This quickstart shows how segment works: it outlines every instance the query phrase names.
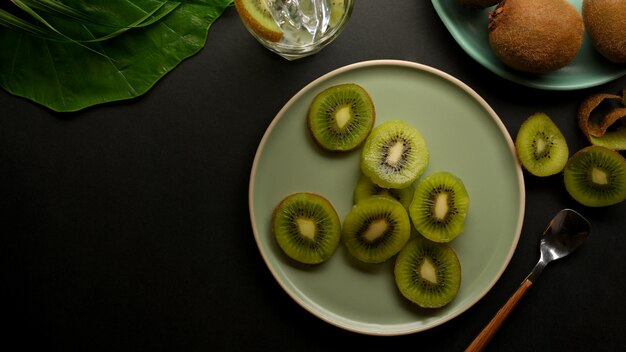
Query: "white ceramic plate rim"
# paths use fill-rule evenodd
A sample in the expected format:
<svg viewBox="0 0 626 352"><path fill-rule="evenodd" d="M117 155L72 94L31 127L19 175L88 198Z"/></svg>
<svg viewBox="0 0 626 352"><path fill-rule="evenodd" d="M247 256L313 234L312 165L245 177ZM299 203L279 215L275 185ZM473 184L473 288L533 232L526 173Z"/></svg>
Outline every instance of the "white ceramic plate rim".
<svg viewBox="0 0 626 352"><path fill-rule="evenodd" d="M525 208L525 186L521 167L517 167L517 172L519 192L519 211L514 239L501 267L488 285L474 298L448 316L420 326L416 328L378 331L360 329L350 324L343 323L321 313L315 305L300 298L281 280L276 269L272 266L267 254L263 247L259 237L259 232L254 214L254 187L258 164L266 143L275 127L282 119L293 104L303 95L321 83L333 77L349 71L371 66L397 66L406 67L431 73L451 82L469 94L486 110L497 125L506 140L511 153L515 156L515 149L514 144L505 126L493 109L487 104L485 100L472 89L460 80L442 71L426 65L408 61L388 59L390 60L375 60L359 62L341 67L325 74L308 84L292 97L283 107L269 125L260 142L252 166L249 185L249 206L250 218L255 240L265 263L278 283L287 294L302 307L319 318L342 329L368 335L402 335L424 331L447 322L463 313L484 297L499 279L511 260L519 240L523 223Z"/></svg>

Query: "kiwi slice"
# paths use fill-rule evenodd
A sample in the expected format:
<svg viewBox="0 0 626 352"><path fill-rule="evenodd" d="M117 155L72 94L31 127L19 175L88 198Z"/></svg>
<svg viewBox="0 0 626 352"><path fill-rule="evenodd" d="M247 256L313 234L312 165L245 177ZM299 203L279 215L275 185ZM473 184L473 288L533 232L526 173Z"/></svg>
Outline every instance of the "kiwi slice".
<svg viewBox="0 0 626 352"><path fill-rule="evenodd" d="M406 244L397 256L394 268L395 281L399 290L404 297L422 307L429 308L436 308L444 306L450 302L457 296L461 282L461 267L460 262L454 250L449 244L432 242L418 235Z"/></svg>
<svg viewBox="0 0 626 352"><path fill-rule="evenodd" d="M318 145L327 150L334 151L350 151L362 144L371 131L375 120L375 108L371 98L366 90L357 84L350 83L332 86L325 89L314 97L309 108L307 120L309 131Z"/></svg>
<svg viewBox="0 0 626 352"><path fill-rule="evenodd" d="M462 180L450 172L442 171L431 174L417 184L412 202L409 208L410 217L417 231L430 240L442 243L449 242L458 236L464 229L464 225L470 202L470 198Z"/></svg>
<svg viewBox="0 0 626 352"><path fill-rule="evenodd" d="M393 189L383 188L372 182L370 178L364 175L361 175L354 190L354 204L358 203L363 200L375 195L386 196L390 197L400 202L407 210L413 197L414 188L410 187L399 189Z"/></svg>
<svg viewBox="0 0 626 352"><path fill-rule="evenodd" d="M545 113L536 113L525 120L519 129L515 144L519 160L524 168L534 175L543 177L553 175L562 171L569 157L569 149L565 138L556 124Z"/></svg>
<svg viewBox="0 0 626 352"><path fill-rule="evenodd" d="M281 40L283 34L273 18L265 0L233 0L240 17L251 31L263 39L273 42L277 42Z"/></svg>
<svg viewBox="0 0 626 352"><path fill-rule="evenodd" d="M320 195L307 192L299 192L287 196L275 207L272 218L272 228L279 247L291 258L299 262L307 264L317 264L325 261L332 255L338 246L341 236L341 223L335 208L327 199Z"/></svg>
<svg viewBox="0 0 626 352"><path fill-rule="evenodd" d="M330 27L334 27L338 24L340 23L346 12L346 4L345 0L332 0L331 3L331 10L330 19L329 23Z"/></svg>
<svg viewBox="0 0 626 352"><path fill-rule="evenodd" d="M566 190L575 200L584 205L592 207L602 207L620 203L626 199L626 159L617 152L607 148L599 146L589 146L575 153L570 159L564 169L564 179Z"/></svg>
<svg viewBox="0 0 626 352"><path fill-rule="evenodd" d="M422 134L415 128L402 120L389 120L374 128L366 140L362 150L360 164L362 172L380 187L399 189L411 186L423 172L429 163L429 152Z"/></svg>
<svg viewBox="0 0 626 352"><path fill-rule="evenodd" d="M349 252L360 261L368 263L380 263L386 261L399 252L409 239L411 227L407 211L398 201L384 196L373 196L356 204L345 217L342 230L342 239Z"/></svg>

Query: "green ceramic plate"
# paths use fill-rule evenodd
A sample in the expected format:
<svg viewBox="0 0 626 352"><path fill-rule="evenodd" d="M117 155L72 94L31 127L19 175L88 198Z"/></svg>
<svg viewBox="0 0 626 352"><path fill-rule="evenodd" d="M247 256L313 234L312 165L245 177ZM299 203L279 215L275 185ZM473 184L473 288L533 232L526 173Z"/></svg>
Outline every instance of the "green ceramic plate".
<svg viewBox="0 0 626 352"><path fill-rule="evenodd" d="M525 195L522 172L516 161L513 143L502 122L484 100L462 82L438 70L411 62L388 60L378 60L358 63L340 68L317 79L298 92L279 112L262 138L253 163L249 187L249 208L254 235L263 259L282 288L300 305L323 320L342 328L360 333L376 335L399 335L425 330L448 321L471 307L494 285L507 265L517 245L523 220ZM271 232L271 213L282 198L293 192L307 191L321 194L333 202L342 220L351 208L353 191L359 176L359 149L346 154L328 154L317 148L306 129L306 113L312 98L326 87L347 82L358 83L370 92L377 111L377 125L388 119L402 119L421 130L432 156L424 175L439 170L451 171L463 179L471 199L466 230L452 242L461 262L463 279L458 297L444 308L430 310L420 309L402 297L395 286L393 275L393 259L379 265L358 263L341 245L328 261L320 265L307 267L294 262L281 252Z"/></svg>
<svg viewBox="0 0 626 352"><path fill-rule="evenodd" d="M456 0L432 0L432 4L444 24L457 42L467 53L471 57L485 67L503 78L531 87L549 90L570 90L586 88L609 82L626 74L626 65L615 64L608 61L598 54L592 46L586 33L582 47L578 55L572 63L562 69L542 75L524 73L512 70L503 64L495 55L489 46L487 26L489 22L488 13L493 7L481 11L465 9L457 4ZM582 0L568 0L580 11L582 4Z"/></svg>

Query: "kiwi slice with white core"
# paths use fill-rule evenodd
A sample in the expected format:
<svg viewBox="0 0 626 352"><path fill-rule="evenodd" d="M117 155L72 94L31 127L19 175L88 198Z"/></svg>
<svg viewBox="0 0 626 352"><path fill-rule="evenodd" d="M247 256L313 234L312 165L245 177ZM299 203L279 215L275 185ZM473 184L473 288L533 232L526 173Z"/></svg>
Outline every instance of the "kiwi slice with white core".
<svg viewBox="0 0 626 352"><path fill-rule="evenodd" d="M570 159L564 169L564 179L566 190L575 200L584 205L592 207L603 207L619 203L626 200L626 160L622 155L617 152L607 148L599 146L589 146L575 153Z"/></svg>
<svg viewBox="0 0 626 352"><path fill-rule="evenodd" d="M234 0L235 7L241 18L250 30L260 37L271 42L277 42L281 40L283 34L273 18L265 0Z"/></svg>
<svg viewBox="0 0 626 352"><path fill-rule="evenodd" d="M384 196L373 196L355 204L345 218L342 227L342 240L349 252L360 261L367 263L383 263L398 253L406 243L410 236L411 226L407 211L398 201Z"/></svg>
<svg viewBox="0 0 626 352"><path fill-rule="evenodd" d="M407 210L413 197L414 189L410 186L406 188L398 189L393 189L383 188L372 182L370 178L364 175L361 175L354 190L354 204L358 203L363 200L376 195L390 197L400 202Z"/></svg>
<svg viewBox="0 0 626 352"><path fill-rule="evenodd" d="M431 174L419 182L416 186L414 195L409 210L411 220L417 231L432 241L443 243L451 241L463 232L466 217L468 212L470 201L469 195L462 180L450 172L442 171Z"/></svg>
<svg viewBox="0 0 626 352"><path fill-rule="evenodd" d="M358 84L348 83L331 86L325 89L314 97L308 111L307 126L316 143L324 149L332 151L350 151L361 145L371 131L375 120L375 108L371 98L366 90Z"/></svg>
<svg viewBox="0 0 626 352"><path fill-rule="evenodd" d="M272 227L274 235L280 248L291 258L299 262L307 264L317 264L325 261L332 255L338 246L341 236L341 222L333 205L324 197L315 193L301 192L288 195L275 207L272 218Z"/></svg>
<svg viewBox="0 0 626 352"><path fill-rule="evenodd" d="M422 134L416 128L401 120L389 120L374 128L366 140L362 150L360 164L362 172L376 184L384 188L406 188L413 184L426 168L429 162L429 152Z"/></svg>
<svg viewBox="0 0 626 352"><path fill-rule="evenodd" d="M523 167L529 172L534 175L543 177L553 175L562 171L569 157L569 150L567 142L557 125L544 113L536 113L527 118L522 124L518 132L515 144L518 157Z"/></svg>
<svg viewBox="0 0 626 352"><path fill-rule="evenodd" d="M460 262L453 248L448 243L436 243L428 240L419 235L409 241L397 256L394 269L395 282L402 295L412 302L424 308L438 308L446 305L457 296L461 283L461 267Z"/></svg>

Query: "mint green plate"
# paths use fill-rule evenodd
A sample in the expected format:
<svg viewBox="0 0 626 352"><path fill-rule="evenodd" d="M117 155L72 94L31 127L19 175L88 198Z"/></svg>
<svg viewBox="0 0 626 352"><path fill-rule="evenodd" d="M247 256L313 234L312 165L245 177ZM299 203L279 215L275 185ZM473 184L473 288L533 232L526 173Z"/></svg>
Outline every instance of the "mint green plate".
<svg viewBox="0 0 626 352"><path fill-rule="evenodd" d="M487 27L489 22L488 13L496 7L492 7L484 10L469 10L458 5L456 0L432 0L433 5L440 18L455 40L467 54L492 72L504 78L530 87L551 90L570 90L587 88L603 84L616 79L626 74L626 64L616 64L610 62L597 53L591 44L587 34L585 34L582 47L574 61L560 70L541 75L524 73L510 69L499 60L492 51L489 45ZM582 0L569 0L580 12L582 5Z"/></svg>
<svg viewBox="0 0 626 352"><path fill-rule="evenodd" d="M301 306L324 321L348 330L370 335L400 335L426 330L450 320L469 308L488 292L505 269L517 245L523 221L525 193L522 172L516 160L513 143L500 119L481 97L463 83L447 74L430 67L410 62L390 60L378 60L352 64L328 73L307 85L285 104L268 128L259 145L251 171L249 190L249 208L254 236L263 259L280 286ZM446 169L463 179L471 199L465 231L452 242L461 263L463 278L458 296L444 308L427 310L419 308L401 296L395 285L393 273L394 258L382 264L365 264L356 262L341 244L329 261L316 266L302 266L285 256L275 242L271 229L271 217L274 207L289 193L305 191L321 194L333 203L342 220L352 207L353 191L359 176L359 149L345 154L329 154L316 147L306 128L306 112L313 97L328 86L350 82L359 84L370 93L377 111L376 125L390 119L403 119L422 131L432 157L424 175Z"/></svg>

